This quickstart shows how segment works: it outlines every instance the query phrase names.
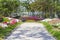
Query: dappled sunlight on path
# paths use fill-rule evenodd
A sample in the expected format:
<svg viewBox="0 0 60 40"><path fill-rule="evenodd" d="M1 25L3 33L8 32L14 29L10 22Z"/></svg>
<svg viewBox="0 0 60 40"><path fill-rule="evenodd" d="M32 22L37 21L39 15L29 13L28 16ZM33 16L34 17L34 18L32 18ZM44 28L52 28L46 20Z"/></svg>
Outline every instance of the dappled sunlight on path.
<svg viewBox="0 0 60 40"><path fill-rule="evenodd" d="M43 25L44 24L36 23L32 22L34 23L25 23L21 24L18 28L17 27L13 33L12 31L12 33L9 37L8 36L6 40L54 40L56 39L52 37L47 31Z"/></svg>

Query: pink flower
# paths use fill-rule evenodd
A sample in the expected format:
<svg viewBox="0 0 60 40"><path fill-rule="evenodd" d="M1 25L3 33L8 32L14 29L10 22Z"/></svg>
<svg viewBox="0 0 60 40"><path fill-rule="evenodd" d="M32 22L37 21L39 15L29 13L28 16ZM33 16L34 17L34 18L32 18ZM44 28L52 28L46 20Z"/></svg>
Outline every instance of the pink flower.
<svg viewBox="0 0 60 40"><path fill-rule="evenodd" d="M12 24L12 25L16 23L17 21L18 20L15 19L11 20L10 24Z"/></svg>
<svg viewBox="0 0 60 40"><path fill-rule="evenodd" d="M9 24L7 22L3 22L3 24Z"/></svg>

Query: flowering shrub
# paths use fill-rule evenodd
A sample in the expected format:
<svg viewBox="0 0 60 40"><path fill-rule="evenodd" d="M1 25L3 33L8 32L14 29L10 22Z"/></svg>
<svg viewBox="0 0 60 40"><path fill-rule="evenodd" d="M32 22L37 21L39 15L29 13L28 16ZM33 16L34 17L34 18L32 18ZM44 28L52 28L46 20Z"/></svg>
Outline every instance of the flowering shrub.
<svg viewBox="0 0 60 40"><path fill-rule="evenodd" d="M17 19L6 17L4 17L2 23L1 21L0 26L4 28L7 27L9 26L7 25L13 25L17 23L18 22L20 21Z"/></svg>
<svg viewBox="0 0 60 40"><path fill-rule="evenodd" d="M16 21L18 20L14 19L10 21L10 24L13 25L18 22Z"/></svg>
<svg viewBox="0 0 60 40"><path fill-rule="evenodd" d="M0 22L0 38L4 38L6 37L4 36L8 36L12 30L16 27L17 27L18 23L20 25L21 24L18 19L11 18L7 17L4 17L2 22ZM3 39L0 39L1 40Z"/></svg>
<svg viewBox="0 0 60 40"><path fill-rule="evenodd" d="M35 21L39 20L42 20L44 18L40 18L36 16L31 16L27 17L21 17L24 18L27 20L37 20Z"/></svg>

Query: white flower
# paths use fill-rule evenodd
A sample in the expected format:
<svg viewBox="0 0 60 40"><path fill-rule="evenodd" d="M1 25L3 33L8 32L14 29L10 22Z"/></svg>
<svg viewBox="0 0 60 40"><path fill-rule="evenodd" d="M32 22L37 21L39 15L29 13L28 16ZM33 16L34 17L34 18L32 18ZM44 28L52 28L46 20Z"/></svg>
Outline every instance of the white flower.
<svg viewBox="0 0 60 40"><path fill-rule="evenodd" d="M9 26L6 24L0 23L0 26L4 28Z"/></svg>

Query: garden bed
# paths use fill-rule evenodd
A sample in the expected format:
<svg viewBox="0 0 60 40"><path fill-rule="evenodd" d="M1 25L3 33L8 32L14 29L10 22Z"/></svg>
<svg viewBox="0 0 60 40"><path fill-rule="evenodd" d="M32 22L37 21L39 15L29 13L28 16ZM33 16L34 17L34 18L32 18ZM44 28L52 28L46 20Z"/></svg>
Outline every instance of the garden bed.
<svg viewBox="0 0 60 40"><path fill-rule="evenodd" d="M50 21L47 22L54 27L52 28L58 31L60 31L60 19L56 18L54 19L53 19Z"/></svg>
<svg viewBox="0 0 60 40"><path fill-rule="evenodd" d="M4 38L9 35L14 28L17 28L15 27L21 24L21 22L20 22L18 23L17 23L13 25L9 25L9 27L4 28L0 27L0 38Z"/></svg>
<svg viewBox="0 0 60 40"><path fill-rule="evenodd" d="M6 17L4 17L2 22L0 22L0 39L3 38L3 39L10 34L13 29L17 27L16 26L22 23L22 21L21 23L19 19L18 19Z"/></svg>

